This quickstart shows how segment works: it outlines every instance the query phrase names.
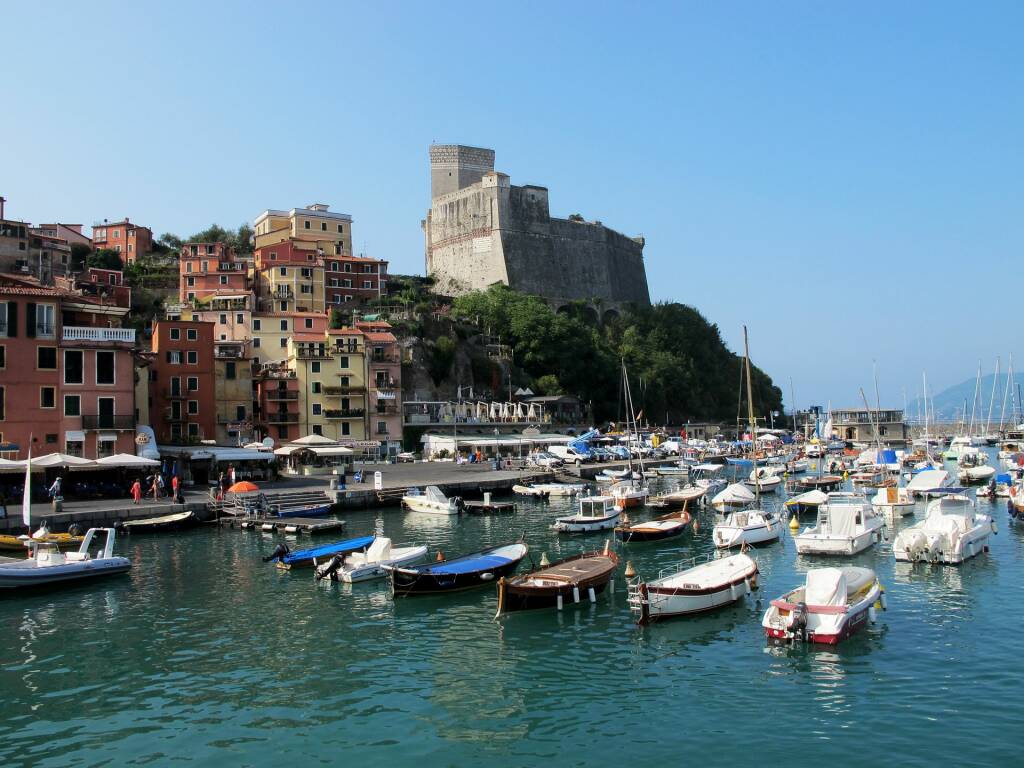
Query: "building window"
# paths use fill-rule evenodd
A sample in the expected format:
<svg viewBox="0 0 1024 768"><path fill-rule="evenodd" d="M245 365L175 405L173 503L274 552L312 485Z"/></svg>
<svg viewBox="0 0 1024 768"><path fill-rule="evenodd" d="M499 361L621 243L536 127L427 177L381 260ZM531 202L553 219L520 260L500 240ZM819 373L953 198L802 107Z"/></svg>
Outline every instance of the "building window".
<svg viewBox="0 0 1024 768"><path fill-rule="evenodd" d="M341 433L344 437L350 435L351 431L350 426L350 422L344 420L341 425Z"/></svg>
<svg viewBox="0 0 1024 768"><path fill-rule="evenodd" d="M177 350L171 350L167 352L167 360L168 364L176 365L180 365L182 360L181 357L181 352Z"/></svg>
<svg viewBox="0 0 1024 768"><path fill-rule="evenodd" d="M301 273L302 278L312 278L312 269L308 268L302 268Z"/></svg>
<svg viewBox="0 0 1024 768"><path fill-rule="evenodd" d="M313 434L322 436L323 434L322 426L323 425L319 424L312 425L312 430Z"/></svg>
<svg viewBox="0 0 1024 768"><path fill-rule="evenodd" d="M337 232L340 233L338 234L343 233L343 225L339 224L338 226L337 224Z"/></svg>
<svg viewBox="0 0 1024 768"><path fill-rule="evenodd" d="M244 315L241 313L236 313L236 323L239 324L244 324Z"/></svg>
<svg viewBox="0 0 1024 768"><path fill-rule="evenodd" d="M342 300L342 298L340 294L336 294L333 296L333 300L335 304L340 304Z"/></svg>
<svg viewBox="0 0 1024 768"><path fill-rule="evenodd" d="M8 336L8 308L9 304L5 301L0 303L0 336ZM10 306L16 306L15 304Z"/></svg>
<svg viewBox="0 0 1024 768"><path fill-rule="evenodd" d="M258 348L262 345L260 344L261 340L259 337L254 337L252 341L252 344L254 348Z"/></svg>
<svg viewBox="0 0 1024 768"><path fill-rule="evenodd" d="M309 229L311 228L311 224L309 220L304 220L304 228L308 230Z"/></svg>
<svg viewBox="0 0 1024 768"><path fill-rule="evenodd" d="M197 415L199 412L199 402L196 400L188 400L187 403L187 413L190 415Z"/></svg>
<svg viewBox="0 0 1024 768"><path fill-rule="evenodd" d="M228 283L228 276L224 275L219 276L219 281L221 285L227 285Z"/></svg>
<svg viewBox="0 0 1024 768"><path fill-rule="evenodd" d="M84 384L84 373L83 366L84 352L79 350L65 350L64 355L64 385Z"/></svg>
<svg viewBox="0 0 1024 768"><path fill-rule="evenodd" d="M321 222L321 231L327 231L327 223L325 222Z"/></svg>
<svg viewBox="0 0 1024 768"><path fill-rule="evenodd" d="M349 295L345 295L344 297L344 301L347 302L349 302L353 300L353 296Z"/></svg>
<svg viewBox="0 0 1024 768"><path fill-rule="evenodd" d="M280 323L280 330L283 331L287 331L288 329L288 321L286 320L281 320Z"/></svg>
<svg viewBox="0 0 1024 768"><path fill-rule="evenodd" d="M253 330L256 331L261 331L261 320L255 317L252 322Z"/></svg>
<svg viewBox="0 0 1024 768"><path fill-rule="evenodd" d="M116 229L114 229L112 234L112 238L117 240L120 236L120 230Z"/></svg>
<svg viewBox="0 0 1024 768"><path fill-rule="evenodd" d="M0 421L3 421L5 418L5 387L0 384Z"/></svg>
<svg viewBox="0 0 1024 768"><path fill-rule="evenodd" d="M289 435L289 431L287 426L282 425L277 427L278 435L279 439L283 440L287 440Z"/></svg>
<svg viewBox="0 0 1024 768"><path fill-rule="evenodd" d="M236 420L241 421L245 420L246 416L246 407L243 405L236 405Z"/></svg>
<svg viewBox="0 0 1024 768"><path fill-rule="evenodd" d="M100 434L97 439L97 458L102 458L114 455L116 446L116 440L112 440Z"/></svg>
<svg viewBox="0 0 1024 768"><path fill-rule="evenodd" d="M42 338L51 338L55 336L55 307L51 304L37 304L35 307L35 336Z"/></svg>
<svg viewBox="0 0 1024 768"><path fill-rule="evenodd" d="M347 273L351 273L352 271L352 266L349 262L344 264L344 269L343 271Z"/></svg>
<svg viewBox="0 0 1024 768"><path fill-rule="evenodd" d="M187 363L190 365L198 365L198 351L187 351Z"/></svg>
<svg viewBox="0 0 1024 768"><path fill-rule="evenodd" d="M319 374L321 371L321 365L320 361L313 361L311 364L311 372Z"/></svg>
<svg viewBox="0 0 1024 768"><path fill-rule="evenodd" d="M198 336L197 333L197 329L187 329L187 340L193 341L197 340Z"/></svg>
<svg viewBox="0 0 1024 768"><path fill-rule="evenodd" d="M187 300L192 301L196 298L196 294L193 292L188 292L187 296Z"/></svg>
<svg viewBox="0 0 1024 768"><path fill-rule="evenodd" d="M236 377L236 362L230 361L225 363L225 380L234 380Z"/></svg>
<svg viewBox="0 0 1024 768"><path fill-rule="evenodd" d="M288 310L288 305L287 301L280 301L279 303L279 307L280 311L284 312Z"/></svg>
<svg viewBox="0 0 1024 768"><path fill-rule="evenodd" d="M113 385L115 382L115 353L111 351L96 351L96 383L99 385Z"/></svg>
<svg viewBox="0 0 1024 768"><path fill-rule="evenodd" d="M64 415L70 417L76 417L81 415L81 406L80 408L81 398L79 395L64 395Z"/></svg>
<svg viewBox="0 0 1024 768"><path fill-rule="evenodd" d="M187 262L186 263L186 273L191 273L193 270L193 264L191 261ZM190 278L191 281L194 278Z"/></svg>
<svg viewBox="0 0 1024 768"><path fill-rule="evenodd" d="M322 407L320 403L313 403L312 406L312 414L317 416L321 415L322 411Z"/></svg>
<svg viewBox="0 0 1024 768"><path fill-rule="evenodd" d="M222 312L219 316L219 323L222 324L226 324L227 322L227 315L223 313Z"/></svg>
<svg viewBox="0 0 1024 768"><path fill-rule="evenodd" d="M180 340L180 328L173 327L169 329L169 340L176 341Z"/></svg>
<svg viewBox="0 0 1024 768"><path fill-rule="evenodd" d="M363 288L366 289L372 289L373 286L371 281L363 281Z"/></svg>
<svg viewBox="0 0 1024 768"><path fill-rule="evenodd" d="M281 339L280 337L280 347L282 348L286 348L287 346L288 339L286 337L282 337Z"/></svg>
<svg viewBox="0 0 1024 768"><path fill-rule="evenodd" d="M194 392L199 390L199 382L198 377L193 376L189 376L186 380L186 384L188 392Z"/></svg>
<svg viewBox="0 0 1024 768"><path fill-rule="evenodd" d="M304 284L300 286L300 292L304 294L312 294L312 286L308 284Z"/></svg>
<svg viewBox="0 0 1024 768"><path fill-rule="evenodd" d="M321 382L317 381L311 382L311 394L320 394L322 390Z"/></svg>
<svg viewBox="0 0 1024 768"><path fill-rule="evenodd" d="M280 267L280 272L278 273L282 276L287 276L287 267Z"/></svg>
<svg viewBox="0 0 1024 768"><path fill-rule="evenodd" d="M345 369L349 368L350 364L350 358L347 356L341 356L339 359L339 367Z"/></svg>
<svg viewBox="0 0 1024 768"><path fill-rule="evenodd" d="M49 386L44 386L40 388L40 408L49 409L55 408L55 387Z"/></svg>
<svg viewBox="0 0 1024 768"><path fill-rule="evenodd" d="M187 277L186 281L187 283L187 287L194 287L195 285L195 278L193 277Z"/></svg>
<svg viewBox="0 0 1024 768"><path fill-rule="evenodd" d="M383 421L377 421L377 434L384 435L388 434L388 427L387 422Z"/></svg>
<svg viewBox="0 0 1024 768"><path fill-rule="evenodd" d="M195 423L190 423L187 425L188 429L188 433L189 437L199 437L199 425Z"/></svg>
<svg viewBox="0 0 1024 768"><path fill-rule="evenodd" d="M37 347L37 368L40 370L57 370L57 349L54 347Z"/></svg>
<svg viewBox="0 0 1024 768"><path fill-rule="evenodd" d="M346 279L342 280L342 286L347 288L351 288L352 286L352 280L350 279Z"/></svg>
<svg viewBox="0 0 1024 768"><path fill-rule="evenodd" d="M350 376L340 376L340 386L345 387L350 386Z"/></svg>
<svg viewBox="0 0 1024 768"><path fill-rule="evenodd" d="M176 423L171 425L171 436L173 440L180 439L182 435L181 430L181 425Z"/></svg>
<svg viewBox="0 0 1024 768"><path fill-rule="evenodd" d="M65 446L65 455L75 456L80 458L84 458L84 441L80 440L76 440L66 439Z"/></svg>

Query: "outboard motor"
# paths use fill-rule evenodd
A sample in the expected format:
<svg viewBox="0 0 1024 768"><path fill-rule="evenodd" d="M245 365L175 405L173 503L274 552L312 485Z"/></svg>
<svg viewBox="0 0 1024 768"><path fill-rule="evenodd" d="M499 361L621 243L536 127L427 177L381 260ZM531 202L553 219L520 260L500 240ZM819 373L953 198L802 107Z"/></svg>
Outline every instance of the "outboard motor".
<svg viewBox="0 0 1024 768"><path fill-rule="evenodd" d="M461 496L455 496L454 499L454 504L457 510L461 512L465 509L465 502Z"/></svg>
<svg viewBox="0 0 1024 768"><path fill-rule="evenodd" d="M801 641L806 642L807 638L807 607L805 602L799 602L793 614L789 626L789 630L792 634L795 640L798 636Z"/></svg>
<svg viewBox="0 0 1024 768"><path fill-rule="evenodd" d="M281 560L285 556L290 553L290 549L287 544L282 542L278 544L270 555L262 558L263 562L270 562L276 560Z"/></svg>
<svg viewBox="0 0 1024 768"><path fill-rule="evenodd" d="M336 573L342 567L344 558L340 554L335 554L328 562L318 566L315 571L315 580L318 582L325 578L330 578L337 581Z"/></svg>

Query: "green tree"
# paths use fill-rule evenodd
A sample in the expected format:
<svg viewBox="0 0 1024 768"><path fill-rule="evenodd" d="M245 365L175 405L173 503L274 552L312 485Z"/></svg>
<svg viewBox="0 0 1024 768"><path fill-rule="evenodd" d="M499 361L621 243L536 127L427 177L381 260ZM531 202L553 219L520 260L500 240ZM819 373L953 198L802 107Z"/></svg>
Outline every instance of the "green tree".
<svg viewBox="0 0 1024 768"><path fill-rule="evenodd" d="M455 342L450 336L440 336L436 341L433 348L429 365L429 372L435 384L438 384L447 377L454 361L456 346Z"/></svg>
<svg viewBox="0 0 1024 768"><path fill-rule="evenodd" d="M111 249L100 249L86 256L86 266L104 269L120 270L124 267L119 253Z"/></svg>
<svg viewBox="0 0 1024 768"><path fill-rule="evenodd" d="M332 307L330 318L330 329L339 329L344 327L344 317L341 310Z"/></svg>
<svg viewBox="0 0 1024 768"><path fill-rule="evenodd" d="M538 378L533 386L537 394L546 396L563 394L561 386L556 376L550 374L546 374Z"/></svg>
<svg viewBox="0 0 1024 768"><path fill-rule="evenodd" d="M71 244L70 248L71 252L71 267L72 271L80 271L85 265L89 256L92 252L91 246L76 242Z"/></svg>
<svg viewBox="0 0 1024 768"><path fill-rule="evenodd" d="M157 244L161 247L164 252L170 252L179 253L184 242L180 237L172 233L164 233L157 239Z"/></svg>

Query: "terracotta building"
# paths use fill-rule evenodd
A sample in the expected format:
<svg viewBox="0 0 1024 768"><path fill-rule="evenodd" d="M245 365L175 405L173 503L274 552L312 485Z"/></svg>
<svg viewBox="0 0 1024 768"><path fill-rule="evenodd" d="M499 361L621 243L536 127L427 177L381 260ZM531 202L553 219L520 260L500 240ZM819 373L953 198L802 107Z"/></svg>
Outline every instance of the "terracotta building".
<svg viewBox="0 0 1024 768"><path fill-rule="evenodd" d="M179 297L182 302L204 302L216 296L244 296L249 290L248 261L237 259L231 247L223 243L186 243L182 248L179 260L180 286Z"/></svg>
<svg viewBox="0 0 1024 768"><path fill-rule="evenodd" d="M204 439L216 440L216 405L213 324L205 322L175 320L154 323L152 341L153 361L150 367L150 419L158 442L173 443L195 442Z"/></svg>
<svg viewBox="0 0 1024 768"><path fill-rule="evenodd" d="M152 252L153 240L152 230L132 223L126 217L123 221L112 222L104 221L93 225L92 242L94 250L107 249L118 252L121 256L122 262L126 264L134 262L139 256Z"/></svg>

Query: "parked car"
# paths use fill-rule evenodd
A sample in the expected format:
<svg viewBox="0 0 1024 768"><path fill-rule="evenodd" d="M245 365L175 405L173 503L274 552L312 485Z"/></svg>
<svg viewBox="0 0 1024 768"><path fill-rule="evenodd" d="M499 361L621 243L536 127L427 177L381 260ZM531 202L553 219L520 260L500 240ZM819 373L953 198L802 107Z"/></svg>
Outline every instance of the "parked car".
<svg viewBox="0 0 1024 768"><path fill-rule="evenodd" d="M530 455L530 462L536 466L551 468L559 467L564 463L562 459L548 452L538 452Z"/></svg>
<svg viewBox="0 0 1024 768"><path fill-rule="evenodd" d="M397 463L411 463L416 461L416 454L413 452L404 452L397 454L396 459Z"/></svg>
<svg viewBox="0 0 1024 768"><path fill-rule="evenodd" d="M613 460L617 458L613 452L603 447L596 447L591 449L591 461L602 462Z"/></svg>

